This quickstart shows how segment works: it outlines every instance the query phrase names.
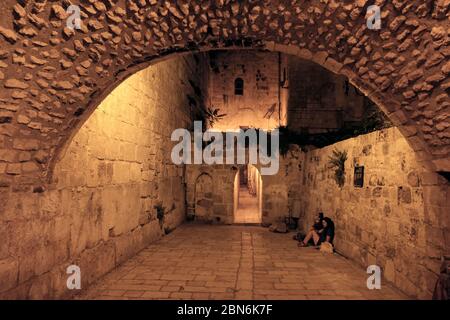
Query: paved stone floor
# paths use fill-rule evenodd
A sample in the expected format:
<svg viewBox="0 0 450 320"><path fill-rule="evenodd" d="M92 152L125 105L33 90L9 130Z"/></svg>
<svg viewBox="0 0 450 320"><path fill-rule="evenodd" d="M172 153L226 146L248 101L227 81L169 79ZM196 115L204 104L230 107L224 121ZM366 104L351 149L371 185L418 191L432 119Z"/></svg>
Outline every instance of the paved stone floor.
<svg viewBox="0 0 450 320"><path fill-rule="evenodd" d="M238 208L236 211L234 222L237 223L261 223L261 219L259 215L258 204L258 200L256 196L251 195L246 187L241 187L239 193L239 197Z"/></svg>
<svg viewBox="0 0 450 320"><path fill-rule="evenodd" d="M382 285L382 290L368 290L366 286L367 275L364 270L339 255L324 255L314 248L299 248L291 238L293 234L275 234L261 227L237 226L221 226L185 224L159 241L151 245L117 269L113 271L77 298L84 299L403 299L407 298L388 285Z"/></svg>

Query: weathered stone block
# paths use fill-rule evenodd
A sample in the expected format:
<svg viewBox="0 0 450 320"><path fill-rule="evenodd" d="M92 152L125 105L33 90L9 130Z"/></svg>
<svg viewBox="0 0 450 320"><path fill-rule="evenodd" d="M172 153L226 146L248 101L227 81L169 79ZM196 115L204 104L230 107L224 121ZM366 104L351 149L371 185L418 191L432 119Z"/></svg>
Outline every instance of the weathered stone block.
<svg viewBox="0 0 450 320"><path fill-rule="evenodd" d="M30 139L19 139L17 138L13 140L13 148L15 149L27 151L34 151L39 149L39 144L38 140Z"/></svg>
<svg viewBox="0 0 450 320"><path fill-rule="evenodd" d="M115 263L118 265L124 262L133 256L139 251L144 248L143 247L142 234L142 230L143 229L139 228L129 233L124 234L114 240L115 250L116 256L115 254L116 259Z"/></svg>
<svg viewBox="0 0 450 320"><path fill-rule="evenodd" d="M12 163L8 164L6 169L6 173L13 175L17 175L21 174L22 170L22 167L20 163Z"/></svg>
<svg viewBox="0 0 450 320"><path fill-rule="evenodd" d="M4 149L0 149L0 161L11 162L15 162L18 153L16 151L12 150Z"/></svg>
<svg viewBox="0 0 450 320"><path fill-rule="evenodd" d="M17 259L11 258L9 258L7 259L0 260L0 283L2 284L0 287L0 292L3 292L8 290L18 285L18 271L19 273L18 263Z"/></svg>
<svg viewBox="0 0 450 320"><path fill-rule="evenodd" d="M393 261L389 259L385 263L383 275L389 282L395 283L395 275L396 273Z"/></svg>
<svg viewBox="0 0 450 320"><path fill-rule="evenodd" d="M111 241L109 242L103 243L94 248L86 250L81 254L79 264L81 271L82 288L85 287L104 275L111 270L116 266L115 261L115 244Z"/></svg>
<svg viewBox="0 0 450 320"><path fill-rule="evenodd" d="M40 168L35 162L29 161L22 164L22 171L25 173L29 173L36 172L40 170Z"/></svg>

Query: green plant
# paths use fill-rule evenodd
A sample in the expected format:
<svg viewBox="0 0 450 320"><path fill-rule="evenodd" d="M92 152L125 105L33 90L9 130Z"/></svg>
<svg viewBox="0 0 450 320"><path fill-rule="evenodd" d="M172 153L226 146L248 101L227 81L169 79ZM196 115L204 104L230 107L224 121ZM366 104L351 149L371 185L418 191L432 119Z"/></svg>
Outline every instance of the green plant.
<svg viewBox="0 0 450 320"><path fill-rule="evenodd" d="M329 163L332 169L333 167L335 171L335 180L339 187L343 187L345 183L345 163L348 157L347 156L347 151L345 151L333 150L333 154L329 158Z"/></svg>
<svg viewBox="0 0 450 320"><path fill-rule="evenodd" d="M285 126L278 127L280 135L280 154L284 156L288 153L291 144L295 144L301 147L310 146L321 148L336 143L336 142L348 139L364 134L390 127L392 124L388 121L383 119L383 114L377 110L371 110L373 111L368 111L363 121L356 123L345 123L337 130L328 130L322 133L309 133L307 129L299 130L292 130Z"/></svg>
<svg viewBox="0 0 450 320"><path fill-rule="evenodd" d="M219 113L220 109L219 108L209 107L205 110L205 118L211 128L216 122L219 122L222 118L226 116L226 114L221 114Z"/></svg>

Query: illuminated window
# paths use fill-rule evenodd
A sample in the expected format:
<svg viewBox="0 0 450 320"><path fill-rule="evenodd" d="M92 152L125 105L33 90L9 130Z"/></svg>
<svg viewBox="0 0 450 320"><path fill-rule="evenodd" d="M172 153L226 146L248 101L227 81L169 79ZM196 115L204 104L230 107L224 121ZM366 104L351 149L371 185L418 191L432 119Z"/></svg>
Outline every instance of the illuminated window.
<svg viewBox="0 0 450 320"><path fill-rule="evenodd" d="M240 95L241 97L244 93L244 80L240 78L237 78L235 81L235 95Z"/></svg>

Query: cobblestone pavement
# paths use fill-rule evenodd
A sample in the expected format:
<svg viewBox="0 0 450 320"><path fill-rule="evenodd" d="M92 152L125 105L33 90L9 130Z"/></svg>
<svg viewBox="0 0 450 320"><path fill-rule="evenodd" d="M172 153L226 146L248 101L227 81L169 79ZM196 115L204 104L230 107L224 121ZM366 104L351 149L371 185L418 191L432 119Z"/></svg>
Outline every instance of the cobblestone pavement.
<svg viewBox="0 0 450 320"><path fill-rule="evenodd" d="M339 255L324 255L314 248L298 248L296 242L292 240L293 233L285 234L275 234L261 227L241 226L221 226L185 224L159 241L151 245L99 281L78 297L82 299L406 299L406 297L390 286L382 283L382 290L368 290L366 286L367 275L365 270Z"/></svg>

